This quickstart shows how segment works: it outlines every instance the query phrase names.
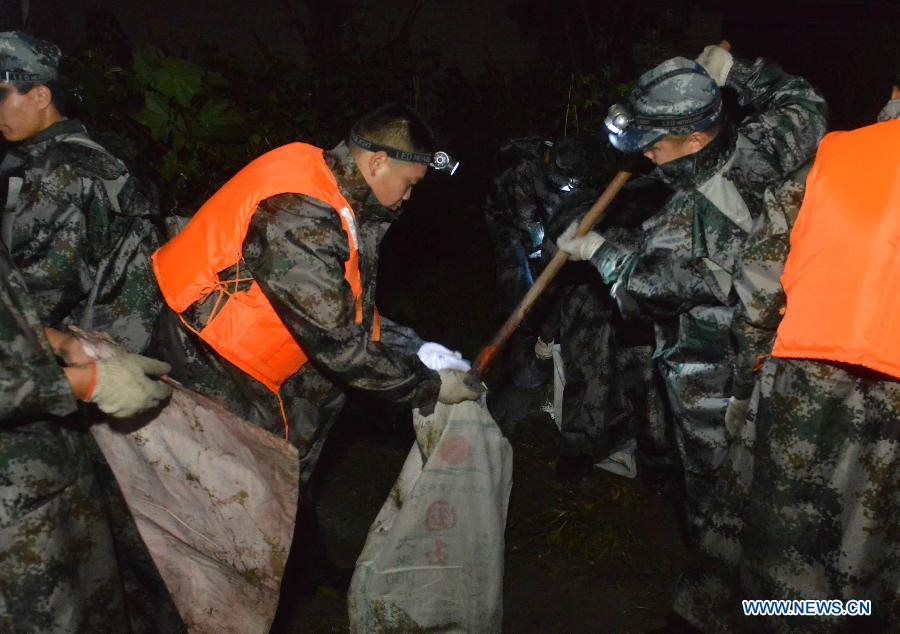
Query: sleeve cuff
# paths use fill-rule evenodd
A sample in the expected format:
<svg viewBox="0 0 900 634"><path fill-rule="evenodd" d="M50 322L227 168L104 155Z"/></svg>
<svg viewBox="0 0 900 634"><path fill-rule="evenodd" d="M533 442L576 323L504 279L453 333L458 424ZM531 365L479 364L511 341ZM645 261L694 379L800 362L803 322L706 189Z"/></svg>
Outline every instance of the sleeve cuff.
<svg viewBox="0 0 900 634"><path fill-rule="evenodd" d="M632 253L606 240L593 254L590 261L597 269L600 273L605 283L611 284L617 281L623 268L623 263Z"/></svg>
<svg viewBox="0 0 900 634"><path fill-rule="evenodd" d="M734 56L733 60L734 62L727 77L725 86L733 89L741 95L745 92L748 83L754 71L754 64Z"/></svg>

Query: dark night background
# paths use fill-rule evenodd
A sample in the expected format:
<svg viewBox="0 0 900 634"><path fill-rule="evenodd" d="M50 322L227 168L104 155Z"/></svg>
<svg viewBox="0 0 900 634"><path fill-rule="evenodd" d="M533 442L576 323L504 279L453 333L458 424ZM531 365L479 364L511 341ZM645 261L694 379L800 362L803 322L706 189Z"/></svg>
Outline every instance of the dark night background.
<svg viewBox="0 0 900 634"><path fill-rule="evenodd" d="M20 28L59 44L65 52L70 115L81 117L159 188L163 213L187 215L244 163L271 148L298 138L330 148L360 114L387 100L409 103L425 115L463 166L455 177L432 175L421 184L383 244L378 303L385 313L416 328L423 335L474 356L503 320L495 300L493 261L481 211L497 146L503 139L522 134L575 135L591 145L596 184L602 185L619 166L600 129L608 105L624 95L639 74L674 54L695 57L705 45L728 39L736 57L769 57L820 88L831 106L831 129L846 129L873 122L900 67L900 0L643 0L191 0L182 2L129 0L0 0L0 30ZM644 631L662 624L684 554L671 505L640 483L601 475L584 490L570 491L552 481L557 439L551 421L541 414L512 436L516 462L507 541L505 624L508 632ZM352 566L370 524L392 484L412 439L404 415L358 398L349 407L329 444L323 467L322 518L333 560ZM275 631L317 632L346 630L344 600L326 593L299 601L286 585ZM565 532L552 518L568 517Z"/></svg>

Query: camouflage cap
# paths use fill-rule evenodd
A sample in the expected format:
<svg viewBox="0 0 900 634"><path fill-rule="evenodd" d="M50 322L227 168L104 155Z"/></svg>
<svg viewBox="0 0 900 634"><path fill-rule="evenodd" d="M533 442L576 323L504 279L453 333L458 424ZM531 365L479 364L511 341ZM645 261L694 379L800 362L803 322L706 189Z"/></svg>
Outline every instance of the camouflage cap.
<svg viewBox="0 0 900 634"><path fill-rule="evenodd" d="M586 170L586 156L583 148L577 140L571 137L564 137L554 144L550 150L551 166L556 171L568 176L581 176Z"/></svg>
<svg viewBox="0 0 900 634"><path fill-rule="evenodd" d="M701 66L694 61L681 57L677 57L666 61L641 76L629 97L627 105L617 104L612 106L606 119L610 143L622 152L640 152L664 136L688 134L693 131L706 129L720 119L722 112L722 102L720 88Z"/></svg>
<svg viewBox="0 0 900 634"><path fill-rule="evenodd" d="M569 191L578 186L585 176L587 171L587 158L581 145L576 139L569 137L564 137L549 148L548 159L546 166L545 175L556 190Z"/></svg>
<svg viewBox="0 0 900 634"><path fill-rule="evenodd" d="M32 37L20 31L9 31L0 33L0 82L44 82L56 79L58 66L61 53L59 47L49 42Z"/></svg>

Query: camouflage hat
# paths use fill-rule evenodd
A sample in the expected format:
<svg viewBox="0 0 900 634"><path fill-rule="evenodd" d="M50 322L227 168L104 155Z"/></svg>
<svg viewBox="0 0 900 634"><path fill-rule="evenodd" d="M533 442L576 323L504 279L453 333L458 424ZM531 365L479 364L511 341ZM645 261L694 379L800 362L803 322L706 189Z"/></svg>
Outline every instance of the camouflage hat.
<svg viewBox="0 0 900 634"><path fill-rule="evenodd" d="M610 143L622 152L641 152L661 138L668 135L681 135L707 128L720 119L722 111L721 89L699 64L681 56L666 61L641 76L629 97L627 105L616 104L611 107L606 119Z"/></svg>
<svg viewBox="0 0 900 634"><path fill-rule="evenodd" d="M58 66L61 53L59 47L49 42L34 38L20 31L9 31L0 33L0 82L44 82L56 79Z"/></svg>
<svg viewBox="0 0 900 634"><path fill-rule="evenodd" d="M549 148L546 175L549 181L553 184L554 188L563 191L570 191L577 186L585 176L587 169L587 158L581 145L576 139L569 137L564 137Z"/></svg>

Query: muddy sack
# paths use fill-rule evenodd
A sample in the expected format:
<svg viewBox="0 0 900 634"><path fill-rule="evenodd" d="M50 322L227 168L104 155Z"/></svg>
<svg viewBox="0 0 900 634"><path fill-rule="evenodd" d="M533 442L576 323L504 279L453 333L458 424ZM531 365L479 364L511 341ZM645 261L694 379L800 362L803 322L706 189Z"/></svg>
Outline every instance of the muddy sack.
<svg viewBox="0 0 900 634"><path fill-rule="evenodd" d="M348 595L350 632L500 632L502 623L502 592L505 528L512 473L512 449L482 402L466 402L451 406L438 403L432 416L425 417L414 411L417 442L410 451L396 483L375 520L357 564Z"/></svg>
<svg viewBox="0 0 900 634"><path fill-rule="evenodd" d="M140 533L190 633L267 633L277 607L281 580L294 529L299 477L299 460L295 447L227 411L220 403L177 385L168 404L153 417L94 424L90 430L112 469ZM116 351L117 346L99 334L75 331L90 356L103 359Z"/></svg>

